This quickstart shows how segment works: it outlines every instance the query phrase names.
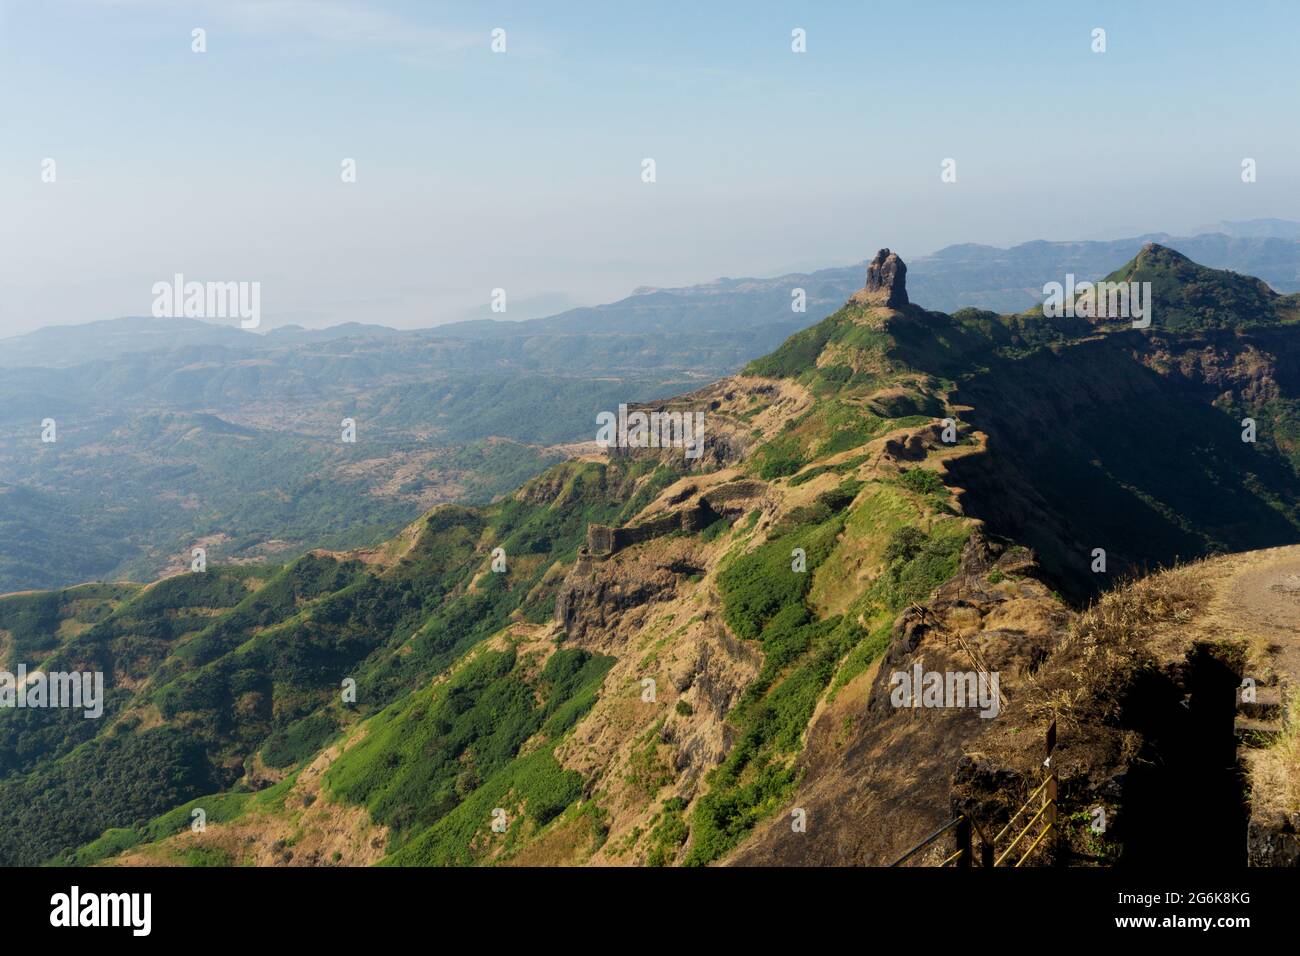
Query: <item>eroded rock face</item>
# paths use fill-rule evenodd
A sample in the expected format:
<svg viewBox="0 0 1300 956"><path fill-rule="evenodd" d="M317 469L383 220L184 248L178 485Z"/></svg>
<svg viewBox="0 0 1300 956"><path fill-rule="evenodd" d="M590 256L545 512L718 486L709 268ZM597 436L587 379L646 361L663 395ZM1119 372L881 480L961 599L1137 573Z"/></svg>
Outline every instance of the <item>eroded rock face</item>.
<svg viewBox="0 0 1300 956"><path fill-rule="evenodd" d="M868 266L865 291L874 298L878 298L882 304L890 308L898 309L908 305L909 301L905 286L906 266L899 256L886 248L879 251Z"/></svg>
<svg viewBox="0 0 1300 956"><path fill-rule="evenodd" d="M607 557L633 545L663 537L679 531L689 535L697 533L719 518L734 520L761 502L766 486L762 481L735 481L720 486L702 494L692 485L673 497L670 503L677 504L695 496L685 507L657 514L653 517L627 526L615 528L593 523L588 526L585 555L595 558Z"/></svg>
<svg viewBox="0 0 1300 956"><path fill-rule="evenodd" d="M1248 865L1258 867L1300 867L1300 814L1279 811L1266 814L1252 813L1249 823L1247 841Z"/></svg>
<svg viewBox="0 0 1300 956"><path fill-rule="evenodd" d="M693 707L690 716L671 712L660 732L660 741L671 746L673 767L681 777L682 791L693 795L704 773L724 760L735 742L736 727L725 720L761 667L762 657L754 648L732 637L714 619L706 619L696 636L668 668L673 689Z"/></svg>
<svg viewBox="0 0 1300 956"><path fill-rule="evenodd" d="M701 573L703 562L698 545L687 538L660 541L655 548L621 552L611 560L583 553L565 578L557 597L555 618L575 645L604 653L620 653L629 636L634 634L652 605L672 601L682 580Z"/></svg>
<svg viewBox="0 0 1300 956"><path fill-rule="evenodd" d="M810 825L805 833L793 834L787 816L766 820L727 862L742 865L887 865L952 816L952 776L964 756L979 749L978 744L996 720L981 717L978 707L899 707L893 697L895 676L921 666L924 671L966 673L983 666L998 675L1004 708L1029 686L1040 662L1059 639L1069 612L1040 580L1031 552L975 533L962 551L958 572L923 605L910 606L897 619L882 661L848 684L813 718L804 752L800 755L801 785L788 806L804 808ZM919 863L934 864L952 852L952 846L941 845ZM1004 783L1013 779L998 766L990 777Z"/></svg>

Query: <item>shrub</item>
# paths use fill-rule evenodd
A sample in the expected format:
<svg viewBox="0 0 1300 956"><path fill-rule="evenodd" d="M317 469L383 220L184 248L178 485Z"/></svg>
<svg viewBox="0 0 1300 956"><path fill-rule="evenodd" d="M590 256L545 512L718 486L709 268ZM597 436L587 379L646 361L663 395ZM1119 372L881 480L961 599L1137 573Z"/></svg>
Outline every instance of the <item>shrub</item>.
<svg viewBox="0 0 1300 956"><path fill-rule="evenodd" d="M760 448L756 455L758 475L766 481L793 474L798 471L807 463L799 441L795 436L786 435L772 441Z"/></svg>
<svg viewBox="0 0 1300 956"><path fill-rule="evenodd" d="M941 477L937 472L918 468L903 472L899 477L900 483L909 490L918 494L933 494L942 492L945 487Z"/></svg>
<svg viewBox="0 0 1300 956"><path fill-rule="evenodd" d="M886 546L884 557L887 564L891 565L898 561L908 562L918 553L927 541L927 537L924 532L913 526L903 526L896 529L892 534Z"/></svg>

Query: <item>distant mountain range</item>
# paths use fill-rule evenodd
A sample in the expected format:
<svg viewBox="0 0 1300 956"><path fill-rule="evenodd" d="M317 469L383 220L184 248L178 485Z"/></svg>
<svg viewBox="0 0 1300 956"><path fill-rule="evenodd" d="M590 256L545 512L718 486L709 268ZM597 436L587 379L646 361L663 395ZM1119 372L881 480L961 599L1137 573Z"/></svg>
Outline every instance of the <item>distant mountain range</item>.
<svg viewBox="0 0 1300 956"><path fill-rule="evenodd" d="M1300 222L1274 218L1263 218L1241 221L1222 221L1194 230L1194 234L1222 233L1235 238L1267 238L1300 239Z"/></svg>
<svg viewBox="0 0 1300 956"><path fill-rule="evenodd" d="M708 415L702 456L635 443L565 458L485 506L439 505L375 546L237 566L223 559L148 586L116 582L0 598L0 669L105 673L102 721L66 708L23 707L0 716L0 865L773 865L888 865L961 811L1002 854L1027 841L998 832L1041 787L1044 738L1050 736L1058 831L1019 850L1015 866L1184 860L1218 869L1296 860L1294 739L1279 738L1291 691L1284 610L1294 616L1294 576L1270 578L1269 630L1214 596L1222 561L1122 583L1144 571L1214 555L1300 544L1300 298L1150 243L1107 277L1151 285L1153 322L928 309L896 253L873 260L866 287L737 374L636 411L661 416ZM70 420L69 443L20 449L124 526L154 525L150 511L124 522L116 485L136 486L150 508L206 508L209 533L232 536L230 508L258 504L240 535L300 513L336 537L352 522L373 520L380 496L336 485L344 476L400 478L375 448L305 441L338 418L310 419L328 390L301 403L274 389L233 427L203 414L144 416L121 433ZM426 367L392 384L381 373L404 352L354 337L184 374L209 375L235 397L281 379L314 389L370 367L377 383L354 399L362 434L407 421L480 428L574 424L575 397L551 398L561 367L518 396L528 353L512 338L462 343L483 364L495 353L506 372L460 386ZM645 338L570 328L526 339L555 343L588 375L645 359L690 362L696 337ZM32 519L11 532L22 549L41 528L55 547L79 551L113 540L79 520L51 521L53 502L24 494L7 512ZM972 682L944 700L943 680L896 695L898 677L925 671ZM295 432L262 446L252 427L296 410ZM306 472L291 486L266 481L286 457ZM1114 823L1100 832L1087 825L1100 806ZM947 843L928 852L936 865L955 851Z"/></svg>
<svg viewBox="0 0 1300 956"><path fill-rule="evenodd" d="M346 323L317 331L294 325L281 326L262 334L247 332L232 326L189 318L162 318L133 316L101 320L85 324L49 326L18 336L0 340L0 367L68 367L133 353L193 347L219 347L243 350L278 348L290 345L327 342L342 338L396 334L395 330L377 324Z"/></svg>
<svg viewBox="0 0 1300 956"><path fill-rule="evenodd" d="M193 345L220 345L234 349L259 350L353 338L390 337L397 341L419 343L430 339L497 340L560 334L573 335L624 333L653 336L669 334L723 335L743 350L736 365L769 351L789 334L839 307L863 283L864 262L767 278L724 278L684 288L638 288L632 295L612 303L572 309L545 318L510 321L482 319L404 332L373 324L349 323L318 331L285 325L262 334L190 319L121 318L73 326L55 326L0 341L0 367L35 366L62 367L133 352ZM1109 241L1031 241L1007 248L971 243L952 245L910 262L908 280L912 300L927 308L950 312L967 306L1006 313L1025 311L1042 301L1042 286L1071 272L1079 279L1097 279L1153 241L1168 246L1211 268L1225 269L1262 278L1278 292L1300 291L1300 223L1277 219L1214 223L1199 234L1182 238L1159 232ZM806 292L806 313L793 313L791 292L798 287Z"/></svg>
<svg viewBox="0 0 1300 956"><path fill-rule="evenodd" d="M726 376L837 309L862 285L865 264L766 278L728 278L681 289L644 289L616 302L527 321L469 321L412 332L354 323L317 331L288 325L260 334L190 319L126 318L44 329L0 342L0 591L63 585L94 578L146 578L179 566L195 541L206 541L212 558L226 561L289 557L311 547L354 547L378 541L437 501L488 501L568 453L567 444L591 439L595 415L620 403L664 397ZM1101 277L1116 263L1132 259L1150 235L1106 242L1030 242L1007 249L971 244L951 246L912 263L907 276L912 302L932 311L970 306L1011 314L1037 306L1044 282ZM1220 232L1164 241L1201 262L1261 276L1280 293L1300 289L1300 241L1284 236L1294 222L1221 223ZM343 417L358 421L358 444L338 442ZM58 422L58 444L41 443L39 424L48 417ZM806 294L806 312L792 312L792 289Z"/></svg>

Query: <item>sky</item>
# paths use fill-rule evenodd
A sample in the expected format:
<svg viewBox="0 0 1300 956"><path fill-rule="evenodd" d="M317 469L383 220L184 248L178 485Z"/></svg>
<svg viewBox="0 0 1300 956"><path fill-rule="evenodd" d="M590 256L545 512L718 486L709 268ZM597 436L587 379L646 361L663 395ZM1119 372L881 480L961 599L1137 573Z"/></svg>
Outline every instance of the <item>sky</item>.
<svg viewBox="0 0 1300 956"><path fill-rule="evenodd" d="M1159 230L1179 234L1216 219L1300 218L1300 71L1295 67L1300 6L1290 2L1223 3L715 2L392 2L331 0L0 0L0 337L47 326L150 313L155 282L172 279L259 282L264 324L372 322L410 329L489 313L494 288L506 290L504 318L519 319L624 297L638 286L682 286L723 276L768 275L854 263L889 245L907 260L953 243L1126 237ZM1256 160L1257 181L1242 183L1242 159ZM806 53L792 52L792 30L806 31ZM193 30L205 30L206 52L193 52ZM955 160L956 181L942 182L944 160ZM505 30L505 53L491 50L495 29ZM1093 52L1096 28L1105 29L1106 52ZM655 181L643 182L643 160L654 159ZM355 183L341 177L346 159L355 160Z"/></svg>

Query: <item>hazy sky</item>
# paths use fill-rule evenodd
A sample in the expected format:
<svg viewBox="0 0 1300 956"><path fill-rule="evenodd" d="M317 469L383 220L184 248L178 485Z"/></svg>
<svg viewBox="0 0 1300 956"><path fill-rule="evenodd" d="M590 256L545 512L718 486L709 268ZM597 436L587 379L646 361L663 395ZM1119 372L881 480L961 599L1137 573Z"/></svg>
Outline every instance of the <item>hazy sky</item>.
<svg viewBox="0 0 1300 956"><path fill-rule="evenodd" d="M1180 232L1217 219L1300 218L1300 69L1296 69L1300 14L1295 3L792 3L612 2L455 3L319 0L0 0L0 334L150 311L152 284L180 272L188 279L260 281L264 319L317 325L357 319L413 328L460 318L505 287L510 319L623 297L637 285L672 285L857 262L885 244L912 258L953 242L1122 237L1150 231ZM1242 158L1257 160L1258 182L1241 183ZM807 30L807 53L791 52L791 29ZM207 53L191 52L193 28L207 30ZM957 182L939 181L944 158L957 160ZM357 183L340 181L343 159L357 160ZM506 30L507 53L491 52L491 30ZM1091 52L1093 28L1106 29L1107 52ZM642 159L655 159L657 182L642 183ZM44 159L55 159L56 182L41 182Z"/></svg>

